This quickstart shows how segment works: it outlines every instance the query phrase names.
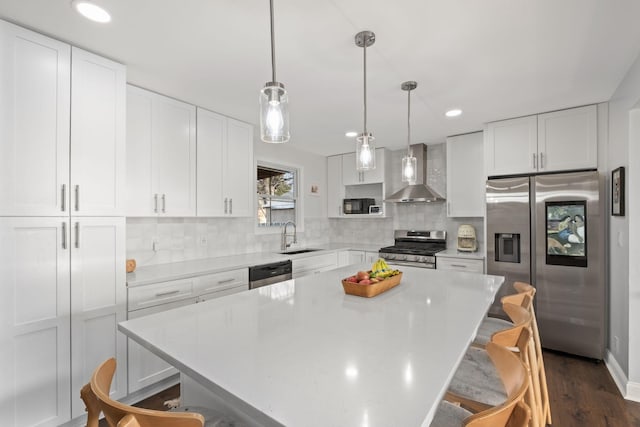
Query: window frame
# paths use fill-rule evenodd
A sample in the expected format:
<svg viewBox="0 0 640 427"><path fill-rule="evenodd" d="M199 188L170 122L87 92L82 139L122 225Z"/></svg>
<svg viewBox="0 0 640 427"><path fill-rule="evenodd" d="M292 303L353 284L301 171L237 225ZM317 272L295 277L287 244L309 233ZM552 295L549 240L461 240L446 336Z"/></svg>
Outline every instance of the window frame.
<svg viewBox="0 0 640 427"><path fill-rule="evenodd" d="M254 172L253 187L254 195L253 199L254 207L252 218L254 225L255 234L259 235L266 234L278 234L282 232L282 226L258 226L258 195L256 186L257 184L257 171L258 167L263 167L291 171L295 173L294 181L295 189L294 193L295 197L295 222L297 232L304 232L304 195L302 194L303 184L303 167L285 162L275 162L267 160L256 159L254 163L253 174Z"/></svg>

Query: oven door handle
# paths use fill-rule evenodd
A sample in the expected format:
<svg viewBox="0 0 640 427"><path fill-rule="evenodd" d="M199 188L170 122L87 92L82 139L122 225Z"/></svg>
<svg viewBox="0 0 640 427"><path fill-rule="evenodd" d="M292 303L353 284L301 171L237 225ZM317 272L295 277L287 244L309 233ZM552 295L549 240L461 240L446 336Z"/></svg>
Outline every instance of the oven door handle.
<svg viewBox="0 0 640 427"><path fill-rule="evenodd" d="M436 268L435 264L427 263L423 263L415 262L417 263L401 261L393 260L385 260L391 265L398 265L414 267L419 268L435 269Z"/></svg>

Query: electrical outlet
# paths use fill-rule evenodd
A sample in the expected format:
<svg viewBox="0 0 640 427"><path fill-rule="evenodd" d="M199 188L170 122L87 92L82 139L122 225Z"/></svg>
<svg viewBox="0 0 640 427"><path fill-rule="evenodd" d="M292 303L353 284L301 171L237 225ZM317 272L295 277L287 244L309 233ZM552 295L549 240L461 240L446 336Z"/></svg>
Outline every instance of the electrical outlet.
<svg viewBox="0 0 640 427"><path fill-rule="evenodd" d="M203 246L207 246L208 244L208 240L206 235L202 235L201 237L200 235L200 245Z"/></svg>
<svg viewBox="0 0 640 427"><path fill-rule="evenodd" d="M613 337L613 342L614 352L617 354L619 354L619 338L616 336Z"/></svg>

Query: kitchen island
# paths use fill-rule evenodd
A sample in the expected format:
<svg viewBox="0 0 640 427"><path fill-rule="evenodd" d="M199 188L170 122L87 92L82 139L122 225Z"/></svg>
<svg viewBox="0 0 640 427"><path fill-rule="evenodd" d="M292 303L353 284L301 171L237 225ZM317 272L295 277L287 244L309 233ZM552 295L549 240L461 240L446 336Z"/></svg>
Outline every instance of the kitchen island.
<svg viewBox="0 0 640 427"><path fill-rule="evenodd" d="M180 370L183 376L183 404L203 404L221 407L250 425L323 426L428 426L458 365L503 281L503 277L405 267L401 285L370 299L344 294L340 280L369 266L361 265L342 268L124 322L118 326L121 331Z"/></svg>

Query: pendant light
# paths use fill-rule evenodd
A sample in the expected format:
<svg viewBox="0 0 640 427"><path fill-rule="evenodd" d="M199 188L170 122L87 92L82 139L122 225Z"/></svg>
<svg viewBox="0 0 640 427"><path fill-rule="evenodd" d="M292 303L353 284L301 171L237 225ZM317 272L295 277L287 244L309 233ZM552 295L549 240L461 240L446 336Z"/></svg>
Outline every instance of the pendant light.
<svg viewBox="0 0 640 427"><path fill-rule="evenodd" d="M416 184L417 164L416 156L414 158L411 148L411 131L410 118L411 108L410 110L411 102L411 91L417 88L417 82L413 81L407 81L401 84L401 90L407 91L408 99L407 130L408 128L407 137L407 155L402 158L402 182L406 182L410 184Z"/></svg>
<svg viewBox="0 0 640 427"><path fill-rule="evenodd" d="M275 56L274 15L273 0L270 0L271 51L272 67L272 80L266 83L260 94L260 116L261 140L267 143L284 143L290 140L288 101L288 96L286 91L284 85L276 81Z"/></svg>
<svg viewBox="0 0 640 427"><path fill-rule="evenodd" d="M363 171L375 169L375 147L373 135L367 131L367 102L366 55L366 48L374 44L375 40L375 34L370 31L362 31L355 35L355 42L358 47L362 47L364 52L364 129L362 133L357 136L356 143L356 170Z"/></svg>

